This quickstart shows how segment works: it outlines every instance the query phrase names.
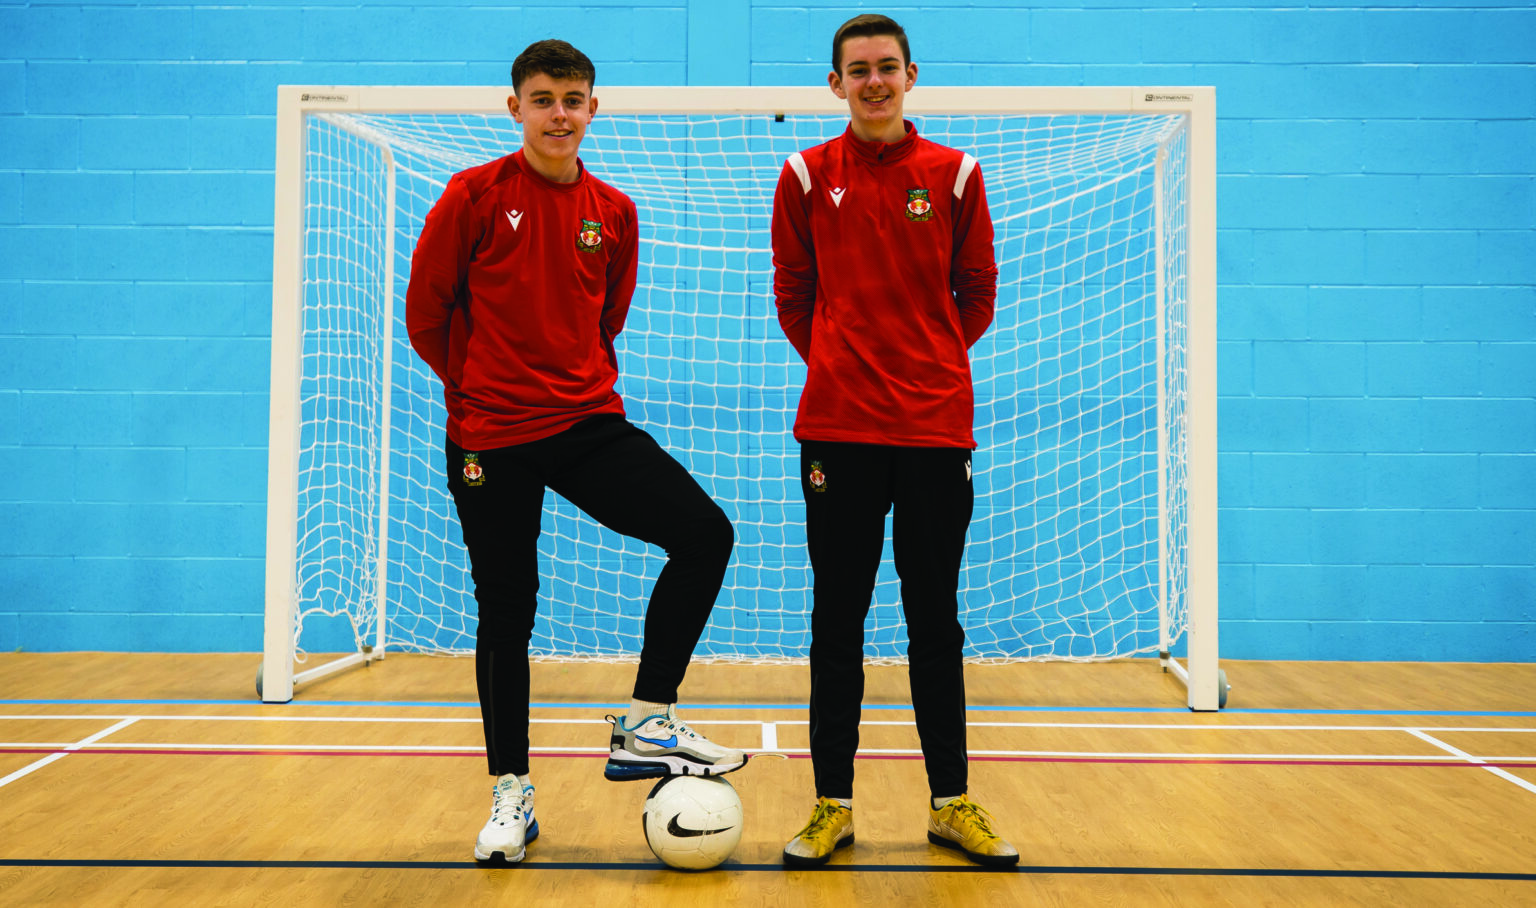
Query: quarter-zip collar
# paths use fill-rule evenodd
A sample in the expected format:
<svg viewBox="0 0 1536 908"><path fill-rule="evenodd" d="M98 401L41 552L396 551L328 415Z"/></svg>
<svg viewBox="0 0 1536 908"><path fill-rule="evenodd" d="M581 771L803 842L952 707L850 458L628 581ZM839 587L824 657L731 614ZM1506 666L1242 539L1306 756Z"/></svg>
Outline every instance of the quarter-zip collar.
<svg viewBox="0 0 1536 908"><path fill-rule="evenodd" d="M870 164L877 165L893 163L907 157L917 146L918 132L914 124L908 120L903 120L905 135L898 141L891 143L863 141L854 134L850 125L845 129L844 138L858 157Z"/></svg>

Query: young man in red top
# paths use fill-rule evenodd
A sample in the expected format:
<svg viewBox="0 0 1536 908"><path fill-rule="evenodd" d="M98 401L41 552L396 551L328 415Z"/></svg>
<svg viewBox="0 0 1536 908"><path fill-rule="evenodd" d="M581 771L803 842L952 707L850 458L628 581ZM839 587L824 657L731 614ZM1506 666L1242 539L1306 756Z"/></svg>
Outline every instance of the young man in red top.
<svg viewBox="0 0 1536 908"><path fill-rule="evenodd" d="M972 156L928 141L902 116L904 97L918 78L904 30L885 15L858 15L834 35L830 88L848 103L852 121L842 136L789 157L777 186L772 223L776 300L781 327L809 368L793 433L801 445L801 476L814 581L811 654L810 742L818 800L810 821L783 849L786 865L819 865L853 839L852 784L863 684L863 634L883 545L885 516L894 507L893 544L907 629L910 684L930 790L928 839L983 864L1016 865L1019 853L991 828L989 815L968 798L962 628L958 620L958 577L972 508L973 392L967 351L991 324L996 290L993 233L980 170Z"/></svg>
<svg viewBox="0 0 1536 908"><path fill-rule="evenodd" d="M664 548L669 557L653 588L631 706L625 718L608 717L614 726L605 777L618 780L726 773L744 766L744 753L708 742L675 716L676 692L719 591L733 545L733 528L718 504L646 433L628 422L618 393L615 339L622 329L637 279L637 212L632 200L588 172L576 153L599 103L592 93L596 70L586 55L562 40L532 43L513 63L509 112L524 129L521 151L455 175L427 217L413 256L407 299L407 326L414 349L443 381L448 414L445 467L472 567L478 613L476 671L493 792L493 814L477 838L474 855L480 861L520 861L537 832L528 762L529 645L538 588L538 545L545 488L552 489L607 528Z"/></svg>

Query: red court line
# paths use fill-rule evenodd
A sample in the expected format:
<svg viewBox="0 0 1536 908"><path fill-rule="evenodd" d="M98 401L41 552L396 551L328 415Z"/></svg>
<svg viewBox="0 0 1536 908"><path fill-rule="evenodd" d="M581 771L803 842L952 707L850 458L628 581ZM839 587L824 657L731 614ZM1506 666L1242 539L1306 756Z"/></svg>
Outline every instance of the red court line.
<svg viewBox="0 0 1536 908"><path fill-rule="evenodd" d="M1189 765L1327 766L1332 767L1493 768L1536 770L1536 761L1495 761L1473 762L1465 760L1302 759L1177 757L1112 757L971 755L969 759L974 762ZM484 750L460 751L415 750L411 751L267 749L195 749L136 747L35 748L0 746L0 754L16 754L222 756L241 756L461 757L485 758ZM534 751L529 756L606 759L607 753ZM923 760L922 754L859 754L856 760ZM789 759L810 759L810 754L784 754Z"/></svg>

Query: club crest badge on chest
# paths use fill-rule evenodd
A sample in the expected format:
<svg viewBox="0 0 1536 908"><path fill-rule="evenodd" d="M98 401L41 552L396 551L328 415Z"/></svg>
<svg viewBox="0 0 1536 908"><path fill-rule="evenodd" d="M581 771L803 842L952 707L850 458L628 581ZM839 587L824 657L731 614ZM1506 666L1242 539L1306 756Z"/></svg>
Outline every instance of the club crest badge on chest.
<svg viewBox="0 0 1536 908"><path fill-rule="evenodd" d="M908 200L905 210L905 214L908 219L915 221L926 221L932 217L933 211L928 189L908 189Z"/></svg>
<svg viewBox="0 0 1536 908"><path fill-rule="evenodd" d="M601 250L603 240L603 224L599 222L582 219L582 225L577 235L577 248L582 252L595 253Z"/></svg>

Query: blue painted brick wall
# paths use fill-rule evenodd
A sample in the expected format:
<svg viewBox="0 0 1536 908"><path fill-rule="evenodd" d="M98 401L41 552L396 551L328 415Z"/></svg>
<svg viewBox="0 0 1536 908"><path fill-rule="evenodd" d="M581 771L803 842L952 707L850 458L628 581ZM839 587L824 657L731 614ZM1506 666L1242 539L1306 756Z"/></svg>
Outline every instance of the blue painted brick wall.
<svg viewBox="0 0 1536 908"><path fill-rule="evenodd" d="M908 26L924 81L934 84L1212 84L1218 87L1219 345L1222 653L1235 658L1529 660L1536 656L1536 83L1536 11L1522 4L1389 5L1339 0L1326 6L1059 1L1038 6L909 0L884 7ZM502 84L514 50L537 37L565 36L589 51L607 84L821 84L832 30L861 7L839 0L608 0L583 6L317 1L290 5L0 3L0 591L0 647L42 649L255 650L260 644L275 86L281 83Z"/></svg>

